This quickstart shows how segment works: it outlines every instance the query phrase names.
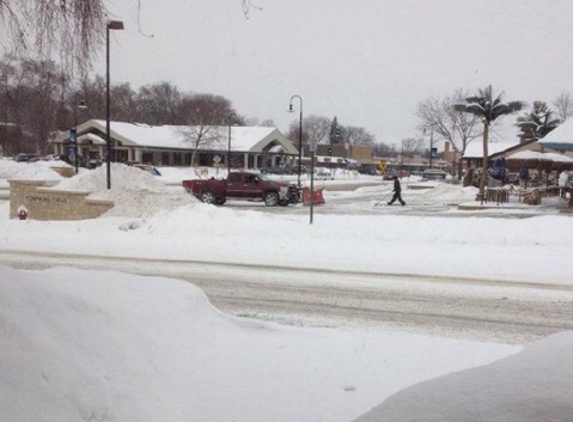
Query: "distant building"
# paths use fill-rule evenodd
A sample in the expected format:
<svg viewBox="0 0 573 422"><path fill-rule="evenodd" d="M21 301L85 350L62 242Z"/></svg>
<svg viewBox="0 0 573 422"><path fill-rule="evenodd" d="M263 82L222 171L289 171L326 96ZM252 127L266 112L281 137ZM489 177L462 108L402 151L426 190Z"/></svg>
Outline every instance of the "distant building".
<svg viewBox="0 0 573 422"><path fill-rule="evenodd" d="M196 127L167 125L155 126L143 124L120 122L110 122L111 161L170 166L190 166L194 147L193 137ZM232 167L256 169L277 164L282 161L291 161L299 152L290 141L275 127L253 127L231 126L230 146ZM214 126L209 128L208 136L210 140L199 144L197 162L201 166L227 165L229 142L229 126ZM78 154L85 156L105 158L107 149L106 138L106 122L102 120L90 120L77 127ZM67 154L73 151L73 146L69 141L69 131L57 136L53 142L55 154Z"/></svg>

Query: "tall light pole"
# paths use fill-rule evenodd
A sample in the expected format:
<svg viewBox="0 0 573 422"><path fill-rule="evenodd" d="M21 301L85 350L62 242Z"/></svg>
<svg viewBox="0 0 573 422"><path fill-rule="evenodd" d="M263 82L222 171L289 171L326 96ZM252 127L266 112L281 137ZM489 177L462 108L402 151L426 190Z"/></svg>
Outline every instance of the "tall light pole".
<svg viewBox="0 0 573 422"><path fill-rule="evenodd" d="M302 158L302 133L303 111L303 98L299 95L293 95L290 100L289 107L289 112L294 112L293 105L293 99L297 98L299 101L299 112L300 110L299 119L299 131L298 152L298 188L301 189L301 168L302 162L301 164Z"/></svg>
<svg viewBox="0 0 573 422"><path fill-rule="evenodd" d="M401 147L401 154L400 171L400 179L404 178L403 177L403 172L404 154L404 141L402 138Z"/></svg>
<svg viewBox="0 0 573 422"><path fill-rule="evenodd" d="M433 152L433 130L431 130L430 135L430 155L429 164L431 170L432 168Z"/></svg>
<svg viewBox="0 0 573 422"><path fill-rule="evenodd" d="M228 174L227 178L228 178L231 172L231 128L233 123L233 119L237 119L236 113L232 112L231 112L228 117L228 141L227 162L227 166Z"/></svg>
<svg viewBox="0 0 573 422"><path fill-rule="evenodd" d="M8 75L7 73L3 73L2 77L2 81L6 82L5 83L6 95L5 110L5 116L4 114L5 121L3 138L2 147L0 151L2 155L6 155L6 148L8 136L8 103L9 99L8 82Z"/></svg>
<svg viewBox="0 0 573 422"><path fill-rule="evenodd" d="M77 98L74 102L74 143L75 165L75 173L78 174L79 155L78 154L79 150L78 146L77 123L77 109L84 110L88 109L84 100L81 100L78 105Z"/></svg>
<svg viewBox="0 0 573 422"><path fill-rule="evenodd" d="M124 25L122 21L113 21L107 21L106 28L106 143L107 155L106 159L107 173L107 189L111 189L111 149L110 126L110 30L124 30Z"/></svg>

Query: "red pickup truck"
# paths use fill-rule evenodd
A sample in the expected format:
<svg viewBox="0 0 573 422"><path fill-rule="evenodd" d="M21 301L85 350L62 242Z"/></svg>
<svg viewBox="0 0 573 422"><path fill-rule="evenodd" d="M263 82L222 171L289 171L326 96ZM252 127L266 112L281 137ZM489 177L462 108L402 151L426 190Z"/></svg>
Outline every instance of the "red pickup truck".
<svg viewBox="0 0 573 422"><path fill-rule="evenodd" d="M289 185L269 180L256 173L246 172L231 172L226 179L206 179L184 180L182 182L183 186L187 192L191 193L201 201L207 203L213 203L219 205L224 204L228 198L238 199L263 200L267 206L285 206L291 203L299 202L300 198L299 192L297 188L294 184Z"/></svg>

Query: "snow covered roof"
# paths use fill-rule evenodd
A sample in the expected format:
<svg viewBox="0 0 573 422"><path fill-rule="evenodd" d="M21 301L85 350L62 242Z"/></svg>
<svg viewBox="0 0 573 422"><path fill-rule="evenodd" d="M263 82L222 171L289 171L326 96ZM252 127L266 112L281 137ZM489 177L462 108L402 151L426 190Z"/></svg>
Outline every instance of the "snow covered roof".
<svg viewBox="0 0 573 422"><path fill-rule="evenodd" d="M510 155L505 159L510 160L533 160L548 161L564 163L569 163L573 162L573 158L562 154L556 153L544 153L528 150L524 151L520 151L514 154Z"/></svg>
<svg viewBox="0 0 573 422"><path fill-rule="evenodd" d="M197 126L183 126L171 125L153 126L145 124L121 122L110 122L110 128L113 137L120 138L124 145L158 148L179 148L188 149L192 148L193 142L189 139L193 137L193 133L201 129ZM241 151L262 152L263 146L275 140L289 153L297 153L296 149L276 127L255 127L231 126L231 151ZM228 141L228 126L214 126L207 129L210 137L216 137L221 141L208 145L204 145L200 149L226 149ZM85 123L86 125L92 123L105 128L105 120L93 120Z"/></svg>
<svg viewBox="0 0 573 422"><path fill-rule="evenodd" d="M173 125L152 126L147 124L111 121L110 126L111 138L120 142L124 146L164 149L184 149L189 150L193 148L194 134L201 130L199 126ZM299 152L290 141L275 127L257 127L231 126L231 150L237 152L263 152L263 149L271 144L271 148L279 146L276 150L280 149L286 153L295 154ZM213 126L201 129L209 132L205 135L218 141L201 145L200 150L226 150L228 145L229 131L228 126ZM78 126L78 133L81 133L80 140L85 137L99 144L106 141L101 137L93 134L85 134L94 129L102 133L106 133L106 121L93 119ZM59 135L56 141L65 142L68 136L67 132Z"/></svg>
<svg viewBox="0 0 573 422"><path fill-rule="evenodd" d="M480 140L476 140L467 145L463 158L483 158L483 144ZM488 145L488 156L491 156L507 150L520 144L517 142L489 142Z"/></svg>
<svg viewBox="0 0 573 422"><path fill-rule="evenodd" d="M528 150L524 150L526 151L520 151L516 153L512 154L505 158L508 160L545 160L546 158L544 154L540 152Z"/></svg>
<svg viewBox="0 0 573 422"><path fill-rule="evenodd" d="M573 119L569 119L560 125L555 129L537 142L541 145L546 148L558 149L567 150L573 150Z"/></svg>

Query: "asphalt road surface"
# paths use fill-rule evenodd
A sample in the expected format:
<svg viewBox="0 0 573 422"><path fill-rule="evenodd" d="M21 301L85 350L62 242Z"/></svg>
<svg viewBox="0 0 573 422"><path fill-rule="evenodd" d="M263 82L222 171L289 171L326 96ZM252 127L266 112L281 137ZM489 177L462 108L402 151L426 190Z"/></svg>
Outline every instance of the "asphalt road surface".
<svg viewBox="0 0 573 422"><path fill-rule="evenodd" d="M200 287L206 294L214 306L230 314L293 325L337 327L379 327L460 338L520 343L560 331L573 329L573 286L554 284L549 285L491 280L474 280L467 278L444 278L404 275L331 271L188 261L176 261L21 252L0 250L0 264L23 269L42 269L57 266L67 266L85 269L118 271L142 275L170 277L188 281Z"/></svg>

